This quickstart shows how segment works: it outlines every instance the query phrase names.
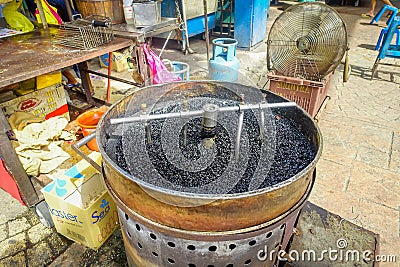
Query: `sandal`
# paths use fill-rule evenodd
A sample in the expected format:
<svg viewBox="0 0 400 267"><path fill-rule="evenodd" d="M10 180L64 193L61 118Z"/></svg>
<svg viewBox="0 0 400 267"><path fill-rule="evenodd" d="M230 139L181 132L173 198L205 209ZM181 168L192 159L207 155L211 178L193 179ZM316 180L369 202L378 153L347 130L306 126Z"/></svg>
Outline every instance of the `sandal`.
<svg viewBox="0 0 400 267"><path fill-rule="evenodd" d="M361 17L364 18L372 18L375 17L370 15L370 14L361 14Z"/></svg>

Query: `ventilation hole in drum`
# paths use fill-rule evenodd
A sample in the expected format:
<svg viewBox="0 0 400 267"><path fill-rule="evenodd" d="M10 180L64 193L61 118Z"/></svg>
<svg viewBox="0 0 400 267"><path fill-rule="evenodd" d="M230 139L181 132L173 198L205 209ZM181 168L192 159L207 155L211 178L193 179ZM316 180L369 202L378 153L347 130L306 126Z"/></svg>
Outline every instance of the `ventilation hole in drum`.
<svg viewBox="0 0 400 267"><path fill-rule="evenodd" d="M233 267L235 265L231 264L227 264L229 265L226 265L226 267Z"/></svg>
<svg viewBox="0 0 400 267"><path fill-rule="evenodd" d="M207 265L207 267L214 267L214 265Z"/></svg>
<svg viewBox="0 0 400 267"><path fill-rule="evenodd" d="M151 253L156 257L158 257L158 253L154 252Z"/></svg>
<svg viewBox="0 0 400 267"><path fill-rule="evenodd" d="M236 245L234 244L230 244L229 246L229 250L230 249L232 250L236 248Z"/></svg>
<svg viewBox="0 0 400 267"><path fill-rule="evenodd" d="M129 216L125 213L125 219L128 220L129 220Z"/></svg>
<svg viewBox="0 0 400 267"><path fill-rule="evenodd" d="M266 238L270 238L272 236L272 232L268 232L266 236Z"/></svg>
<svg viewBox="0 0 400 267"><path fill-rule="evenodd" d="M252 261L253 260L249 259L247 260L246 260L244 264L247 265L249 265Z"/></svg>
<svg viewBox="0 0 400 267"><path fill-rule="evenodd" d="M157 238L155 234L151 233L150 232L150 237L154 240L158 239Z"/></svg>
<svg viewBox="0 0 400 267"><path fill-rule="evenodd" d="M175 262L173 259L169 258L167 259L170 264L174 264Z"/></svg>
<svg viewBox="0 0 400 267"><path fill-rule="evenodd" d="M138 224L135 225L138 232L139 230L140 232L141 228Z"/></svg>
<svg viewBox="0 0 400 267"><path fill-rule="evenodd" d="M252 246L256 244L256 240L251 240L249 243L250 246Z"/></svg>
<svg viewBox="0 0 400 267"><path fill-rule="evenodd" d="M287 224L283 224L280 226L280 229L283 229L281 230L285 229L286 225Z"/></svg>
<svg viewBox="0 0 400 267"><path fill-rule="evenodd" d="M138 242L137 244L140 249L142 249L142 247L141 243Z"/></svg>
<svg viewBox="0 0 400 267"><path fill-rule="evenodd" d="M188 245L187 248L188 250L192 250L192 251L196 249L194 245Z"/></svg>
<svg viewBox="0 0 400 267"><path fill-rule="evenodd" d="M168 242L167 245L171 247L175 247L175 243L171 242Z"/></svg>
<svg viewBox="0 0 400 267"><path fill-rule="evenodd" d="M127 233L130 239L131 237L132 239L132 237L130 233L131 232L127 232Z"/></svg>
<svg viewBox="0 0 400 267"><path fill-rule="evenodd" d="M188 267L196 267L196 265L194 264L188 264Z"/></svg>
<svg viewBox="0 0 400 267"><path fill-rule="evenodd" d="M213 252L217 250L217 247L215 246L211 246L207 249L211 252Z"/></svg>

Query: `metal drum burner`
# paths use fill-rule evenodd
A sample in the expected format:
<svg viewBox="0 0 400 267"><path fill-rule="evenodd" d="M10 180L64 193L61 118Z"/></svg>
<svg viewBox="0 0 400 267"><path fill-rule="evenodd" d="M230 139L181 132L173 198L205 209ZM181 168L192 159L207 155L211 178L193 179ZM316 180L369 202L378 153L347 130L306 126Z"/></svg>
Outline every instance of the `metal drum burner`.
<svg viewBox="0 0 400 267"><path fill-rule="evenodd" d="M295 231L295 226L301 209L305 203L313 184L298 204L289 211L273 220L266 223L249 228L223 232L205 232L187 231L158 224L141 216L122 203L115 194L111 195L118 204L118 212L129 266L178 266L197 267L204 266L211 267L258 266L269 267L276 266L279 262L278 253L283 253Z"/></svg>
<svg viewBox="0 0 400 267"><path fill-rule="evenodd" d="M277 266L280 253L287 248L299 214L312 188L315 177L315 167L322 150L321 136L317 126L307 113L295 104L267 91L234 83L207 81L197 81L166 84L144 88L128 96L110 108L97 125L96 137L103 161L103 174L108 191L117 204L129 266L186 266L190 267L201 266Z"/></svg>

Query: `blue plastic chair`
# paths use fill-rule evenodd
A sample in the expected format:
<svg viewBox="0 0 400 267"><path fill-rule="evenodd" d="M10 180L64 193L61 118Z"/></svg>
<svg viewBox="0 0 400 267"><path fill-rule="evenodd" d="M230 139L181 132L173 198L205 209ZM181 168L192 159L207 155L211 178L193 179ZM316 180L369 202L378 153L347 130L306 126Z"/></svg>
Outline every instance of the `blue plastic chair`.
<svg viewBox="0 0 400 267"><path fill-rule="evenodd" d="M391 25L390 24L396 16L398 12L398 8L385 4L380 10L373 18L370 23L371 24L375 23L374 22L378 23L378 22L385 12L387 10L388 10L392 11L392 13L386 22L387 25Z"/></svg>
<svg viewBox="0 0 400 267"><path fill-rule="evenodd" d="M391 45L391 42L397 30L398 26L400 26L400 17L396 16L393 20L391 24L389 25L388 30L383 39L382 44L382 45L379 50L379 53L373 66L372 71L371 80L372 80L374 76L380 61L386 57L393 58L400 58L400 46L399 44Z"/></svg>
<svg viewBox="0 0 400 267"><path fill-rule="evenodd" d="M382 40L385 35L386 34L387 34L389 26L381 30L381 32L376 45L375 48L375 50L379 50L381 43ZM399 45L400 45L400 30L398 27L395 31L396 37L396 44Z"/></svg>

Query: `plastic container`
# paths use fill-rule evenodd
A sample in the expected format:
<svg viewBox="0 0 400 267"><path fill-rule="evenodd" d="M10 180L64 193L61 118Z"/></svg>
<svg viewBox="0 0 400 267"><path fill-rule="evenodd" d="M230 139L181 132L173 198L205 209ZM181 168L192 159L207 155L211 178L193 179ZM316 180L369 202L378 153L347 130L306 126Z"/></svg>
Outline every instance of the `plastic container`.
<svg viewBox="0 0 400 267"><path fill-rule="evenodd" d="M132 3L133 12L134 18L134 23L135 27L142 27L151 26L157 24L161 22L161 2L155 2Z"/></svg>
<svg viewBox="0 0 400 267"><path fill-rule="evenodd" d="M76 123L81 127L84 138L92 133L95 132L97 125L103 115L107 109L108 108L96 108L87 111L79 115L76 120ZM96 138L93 139L87 143L87 145L91 150L95 151L99 151L99 149L97 143Z"/></svg>
<svg viewBox="0 0 400 267"><path fill-rule="evenodd" d="M310 116L314 118L317 114L326 97L327 97L327 93L331 79L332 72L325 77L325 81L321 82L290 77L283 76L275 74L269 74L268 77L270 80L270 91L275 93L287 99L295 102L307 112Z"/></svg>
<svg viewBox="0 0 400 267"><path fill-rule="evenodd" d="M190 74L189 76L190 71L190 67L187 63L175 61L166 60L166 58L163 62L171 73L175 74L181 78L181 81L189 81L190 79Z"/></svg>
<svg viewBox="0 0 400 267"><path fill-rule="evenodd" d="M182 80L183 81L189 81L190 77L189 76L190 68L188 64L186 63L174 61L172 61L173 69L172 73L173 73L179 76Z"/></svg>

